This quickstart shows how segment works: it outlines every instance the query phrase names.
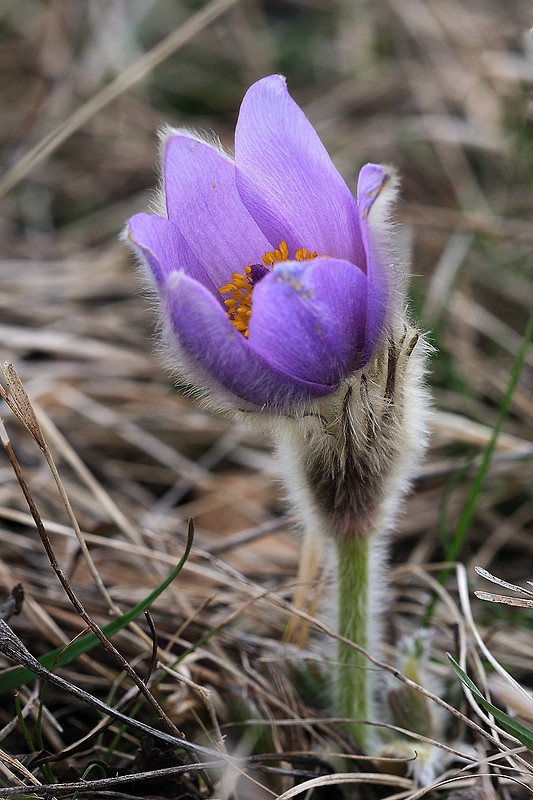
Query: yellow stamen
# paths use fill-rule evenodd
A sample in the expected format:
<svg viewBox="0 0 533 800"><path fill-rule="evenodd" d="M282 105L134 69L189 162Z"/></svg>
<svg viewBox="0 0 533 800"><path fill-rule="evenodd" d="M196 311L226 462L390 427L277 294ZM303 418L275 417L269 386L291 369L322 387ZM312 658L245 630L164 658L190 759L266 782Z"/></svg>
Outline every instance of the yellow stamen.
<svg viewBox="0 0 533 800"><path fill-rule="evenodd" d="M297 248L295 255L295 260L302 262L302 261L306 261L311 260L318 257L317 251L312 252L304 248Z"/></svg>
<svg viewBox="0 0 533 800"><path fill-rule="evenodd" d="M276 262L282 263L283 262L289 260L288 255L288 248L286 242L282 241L277 249L272 252L267 251L262 258L263 263L267 266L274 266Z"/></svg>
<svg viewBox="0 0 533 800"><path fill-rule="evenodd" d="M249 322L251 311L252 293L254 285L250 277L252 268L251 263L244 268L244 274L236 273L232 275L232 281L220 287L219 292L223 294L230 294L229 298L225 299L224 303L227 307L227 315L236 328L247 338ZM277 249L271 252L267 251L262 257L262 261L265 266L272 268L278 263L282 263L289 260L289 252L286 242L282 241ZM305 248L298 248L295 252L294 261L309 261L319 256L316 251L311 252Z"/></svg>

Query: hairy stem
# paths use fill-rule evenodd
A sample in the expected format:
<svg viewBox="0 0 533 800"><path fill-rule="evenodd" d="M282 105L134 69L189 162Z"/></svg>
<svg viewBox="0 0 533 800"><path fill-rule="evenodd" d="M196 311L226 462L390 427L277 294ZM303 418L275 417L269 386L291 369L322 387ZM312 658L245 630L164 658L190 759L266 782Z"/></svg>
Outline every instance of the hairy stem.
<svg viewBox="0 0 533 800"><path fill-rule="evenodd" d="M277 418L276 434L281 471L284 476L289 498L302 521L306 534L298 578L301 589L294 598L298 610L309 610L309 593L317 582L318 568L322 561L327 568L328 541L334 544L337 554L338 632L348 643L338 643L336 714L350 720L346 730L362 749L369 754L375 745L368 721L377 723L374 672L360 648L375 656L380 642L380 619L386 599L385 565L388 536L419 459L425 447L428 400L423 381L426 348L418 333L405 322L394 330L363 369L357 371L333 394L305 414ZM289 641L305 644L305 638L295 638L292 626ZM320 541L323 536L324 549L320 551Z"/></svg>
<svg viewBox="0 0 533 800"><path fill-rule="evenodd" d="M338 574L338 634L365 649L368 649L370 636L369 629L371 614L369 595L370 538L365 538L337 540ZM337 714L355 721L346 724L347 732L362 749L366 750L368 726L360 722L369 719L371 711L372 674L369 663L363 653L344 642L339 641L338 649L337 704Z"/></svg>

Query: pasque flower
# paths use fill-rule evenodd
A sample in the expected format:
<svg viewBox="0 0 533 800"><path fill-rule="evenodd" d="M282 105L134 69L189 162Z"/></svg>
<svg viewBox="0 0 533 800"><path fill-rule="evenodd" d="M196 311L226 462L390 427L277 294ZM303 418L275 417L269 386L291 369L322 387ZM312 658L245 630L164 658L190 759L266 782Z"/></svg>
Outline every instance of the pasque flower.
<svg viewBox="0 0 533 800"><path fill-rule="evenodd" d="M368 363L386 326L394 281L371 209L392 178L386 169L369 163L360 171L356 200L334 165L309 121L288 93L282 76L269 76L252 85L243 99L236 129L234 162L219 148L183 130L166 129L162 135L163 214L137 214L128 221L127 238L152 275L162 301L167 336L177 354L179 370L194 383L228 400L261 408L284 409L333 394L345 378Z"/></svg>
<svg viewBox="0 0 533 800"><path fill-rule="evenodd" d="M385 222L395 183L393 171L370 163L360 170L355 198L333 164L309 121L288 93L282 76L269 76L252 85L243 99L236 128L234 161L214 145L184 130L165 129L162 136L163 188L158 214L138 214L130 219L125 236L152 277L161 300L164 335L172 346L180 375L208 393L215 404L268 429L275 441L289 501L299 514L306 533L299 583L308 587L314 576L305 565L320 564L324 536L335 543L338 557L338 600L339 634L337 708L339 715L361 721L374 715L375 692L364 654L349 643L376 651L380 628L374 624L383 603L374 588L383 581L383 543L424 446L427 403L423 386L424 346L405 311L402 271L389 243L392 232ZM370 748L364 725L356 721L348 730L363 748Z"/></svg>

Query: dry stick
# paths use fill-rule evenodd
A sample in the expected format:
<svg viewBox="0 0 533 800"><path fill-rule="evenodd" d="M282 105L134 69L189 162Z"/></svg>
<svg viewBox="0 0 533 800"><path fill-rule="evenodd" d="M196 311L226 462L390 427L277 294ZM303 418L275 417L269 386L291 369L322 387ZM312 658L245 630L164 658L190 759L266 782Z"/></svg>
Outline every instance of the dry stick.
<svg viewBox="0 0 533 800"><path fill-rule="evenodd" d="M181 736L180 732L164 711L142 680L128 662L119 652L85 610L81 602L76 595L58 563L38 510L36 506L4 427L2 420L0 418L0 440L7 453L29 508L50 563L60 583L76 611L90 629L97 637L107 651L117 660L121 667L134 682L165 725L177 736Z"/></svg>
<svg viewBox="0 0 533 800"><path fill-rule="evenodd" d="M191 17L119 75L90 99L52 132L46 136L10 169L6 173L0 184L0 199L5 195L36 166L46 158L75 132L110 103L135 84L147 76L152 70L186 43L205 27L240 0L214 0Z"/></svg>
<svg viewBox="0 0 533 800"><path fill-rule="evenodd" d="M82 780L71 782L40 785L26 789L25 797L42 796L49 799L51 792L75 792L80 795L89 792L93 797L97 791L108 791L113 787L117 787L127 783L139 783L145 780L164 778L202 769L213 768L220 765L220 761L203 763L166 768L116 777L92 780ZM13 787L9 788L0 788L0 797L5 798L14 796L19 799L22 795L21 788Z"/></svg>
<svg viewBox="0 0 533 800"><path fill-rule="evenodd" d="M13 772L9 769L8 765L14 769L28 781L33 786L42 786L40 782L24 764L18 759L13 757L5 751L0 750L0 771L13 783L17 784L24 789L28 786ZM20 792L19 796L30 797L32 795ZM56 800L55 795L52 795L49 800ZM17 794L17 789L14 793Z"/></svg>
<svg viewBox="0 0 533 800"><path fill-rule="evenodd" d="M152 651L146 677L143 683L147 684L157 665L158 646L157 641L157 633L154 622L148 609L144 613L150 632L152 640Z"/></svg>

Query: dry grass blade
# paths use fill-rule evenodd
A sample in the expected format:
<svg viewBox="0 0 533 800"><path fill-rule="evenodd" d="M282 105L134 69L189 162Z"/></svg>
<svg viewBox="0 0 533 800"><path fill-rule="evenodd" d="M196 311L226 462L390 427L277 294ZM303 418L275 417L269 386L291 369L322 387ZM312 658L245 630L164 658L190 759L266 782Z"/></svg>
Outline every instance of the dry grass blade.
<svg viewBox="0 0 533 800"><path fill-rule="evenodd" d="M336 775L324 776L306 781L298 786L278 796L277 800L289 800L314 788L347 784L354 785L358 784L390 786L399 788L402 787L408 791L412 790L413 784L411 780L395 776L381 775L376 775L372 773L337 773ZM401 796L407 797L407 794Z"/></svg>
<svg viewBox="0 0 533 800"><path fill-rule="evenodd" d="M7 361L1 367L2 373L11 396L11 398L5 393L4 389L0 385L0 394L4 400L22 423L27 429L43 452L47 449L44 438L28 396L20 379L12 363Z"/></svg>
<svg viewBox="0 0 533 800"><path fill-rule="evenodd" d="M39 786L40 782L35 777L27 767L18 760L2 750L0 750L0 770L8 780L12 781L22 787L23 786L27 786L19 776L20 776L35 786Z"/></svg>
<svg viewBox="0 0 533 800"><path fill-rule="evenodd" d="M516 607L529 608L533 608L533 592L523 587L512 584L493 575L482 567L476 567L476 572L481 576L494 583L523 595L523 597L518 597L506 596L479 590L475 590L475 596L480 599Z"/></svg>
<svg viewBox="0 0 533 800"><path fill-rule="evenodd" d="M0 199L4 196L75 132L109 104L146 76L159 64L180 48L206 26L240 0L212 0L205 7L191 17L150 51L140 58L108 85L76 111L55 130L50 133L8 171L0 182Z"/></svg>
<svg viewBox="0 0 533 800"><path fill-rule="evenodd" d="M103 509L131 542L138 545L142 544L142 538L137 528L126 516L92 474L73 447L69 444L46 414L40 409L40 423L47 436L58 449L65 460L73 468L95 497Z"/></svg>
<svg viewBox="0 0 533 800"><path fill-rule="evenodd" d="M492 602L505 604L510 606L526 608L533 608L533 600L520 598L515 598L508 596L499 595L492 593L477 590L475 594L478 599L485 600Z"/></svg>
<svg viewBox="0 0 533 800"><path fill-rule="evenodd" d="M430 207L422 206L415 203L407 203L400 208L399 216L402 221L432 228L440 228L454 232L458 230L486 236L493 238L507 238L514 241L518 240L528 242L533 241L533 233L530 223L526 220L499 218L479 212L475 213L448 208Z"/></svg>
<svg viewBox="0 0 533 800"><path fill-rule="evenodd" d="M488 580L503 587L521 594L533 597L533 592L523 587L513 584L498 577L492 574L487 570L481 567L476 567L476 573Z"/></svg>

